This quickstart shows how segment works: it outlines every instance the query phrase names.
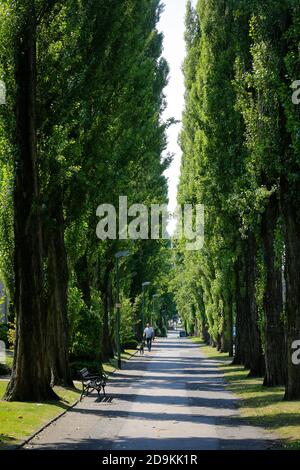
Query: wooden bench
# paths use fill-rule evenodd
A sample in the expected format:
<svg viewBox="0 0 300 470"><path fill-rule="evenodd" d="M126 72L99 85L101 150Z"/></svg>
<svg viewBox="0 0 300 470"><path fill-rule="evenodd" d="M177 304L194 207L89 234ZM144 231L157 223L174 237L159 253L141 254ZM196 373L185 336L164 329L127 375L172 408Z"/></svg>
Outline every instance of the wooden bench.
<svg viewBox="0 0 300 470"><path fill-rule="evenodd" d="M108 378L106 374L104 373L97 375L90 374L87 368L84 368L79 371L79 373L82 383L82 393L80 398L80 402L85 394L86 397L91 391L96 390L98 393L99 396L102 389L103 391L104 396L106 395L105 390L106 385Z"/></svg>

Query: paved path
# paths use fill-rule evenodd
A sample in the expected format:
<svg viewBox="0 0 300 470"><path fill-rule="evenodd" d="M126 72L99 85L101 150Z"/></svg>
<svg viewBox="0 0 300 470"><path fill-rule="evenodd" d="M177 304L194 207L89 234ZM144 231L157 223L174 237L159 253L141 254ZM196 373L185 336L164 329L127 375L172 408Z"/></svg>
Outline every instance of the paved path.
<svg viewBox="0 0 300 470"><path fill-rule="evenodd" d="M198 346L184 338L178 338L177 334L171 334L168 338L154 342L153 351L142 356L135 356L126 365L126 369L119 372L109 384L107 391L110 399L104 402L95 395L85 399L72 410L42 432L27 445L26 449L93 449L116 450L200 450L231 449L267 449L273 444L274 438L261 429L246 425L240 420L236 406L237 400L231 393L225 390L222 375L215 361L204 358Z"/></svg>

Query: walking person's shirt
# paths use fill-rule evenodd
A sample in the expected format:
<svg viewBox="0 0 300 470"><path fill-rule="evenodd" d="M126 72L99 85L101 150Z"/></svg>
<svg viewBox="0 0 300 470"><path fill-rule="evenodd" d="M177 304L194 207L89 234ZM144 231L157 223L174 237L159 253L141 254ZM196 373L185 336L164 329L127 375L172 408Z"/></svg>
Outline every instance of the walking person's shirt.
<svg viewBox="0 0 300 470"><path fill-rule="evenodd" d="M144 333L146 337L146 339L149 339L153 338L153 328L151 327L146 327L144 331Z"/></svg>

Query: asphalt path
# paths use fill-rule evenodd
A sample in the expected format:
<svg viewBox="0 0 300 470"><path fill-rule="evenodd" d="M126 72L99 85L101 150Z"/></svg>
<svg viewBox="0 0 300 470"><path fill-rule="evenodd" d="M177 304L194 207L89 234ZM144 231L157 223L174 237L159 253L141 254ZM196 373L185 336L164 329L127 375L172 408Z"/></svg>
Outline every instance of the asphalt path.
<svg viewBox="0 0 300 470"><path fill-rule="evenodd" d="M240 418L237 406L238 400L232 393L226 390L222 373L216 361L204 357L199 346L173 332L168 338L155 341L151 352L135 356L125 364L123 369L117 372L107 386L107 395L106 399L95 394L85 399L28 443L25 449L108 450L215 450L222 449L245 450L263 450L274 446L274 437L261 428L248 425Z"/></svg>

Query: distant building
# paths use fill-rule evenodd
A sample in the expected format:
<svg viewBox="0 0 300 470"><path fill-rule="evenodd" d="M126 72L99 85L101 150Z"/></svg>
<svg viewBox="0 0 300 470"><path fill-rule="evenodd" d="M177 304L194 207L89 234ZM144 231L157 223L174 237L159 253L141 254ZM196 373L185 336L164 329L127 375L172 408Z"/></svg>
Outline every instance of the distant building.
<svg viewBox="0 0 300 470"><path fill-rule="evenodd" d="M8 306L7 297L5 293L5 289L3 284L1 280L0 281L0 323L7 323L7 314Z"/></svg>

